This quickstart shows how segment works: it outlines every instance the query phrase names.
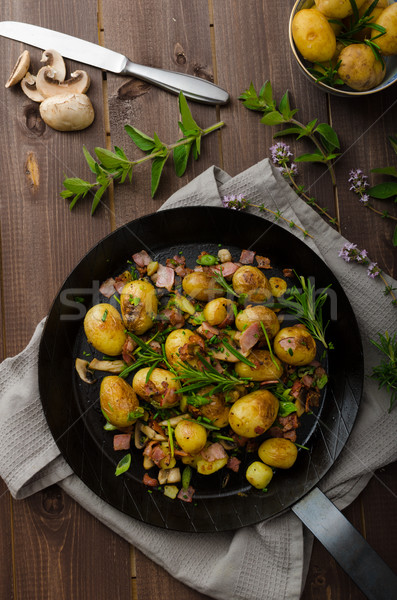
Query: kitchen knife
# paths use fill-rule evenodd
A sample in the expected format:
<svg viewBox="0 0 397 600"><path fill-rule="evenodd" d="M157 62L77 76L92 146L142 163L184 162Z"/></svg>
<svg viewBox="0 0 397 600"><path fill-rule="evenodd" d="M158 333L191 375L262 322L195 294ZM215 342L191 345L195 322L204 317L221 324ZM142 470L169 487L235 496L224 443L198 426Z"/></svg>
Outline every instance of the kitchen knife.
<svg viewBox="0 0 397 600"><path fill-rule="evenodd" d="M131 62L126 56L98 45L69 35L26 23L11 21L2 21L0 25L0 35L42 49L55 49L64 57L108 71L122 75L130 75L138 78L177 94L182 91L187 98L199 102L209 104L226 104L229 99L229 94L218 86L203 79L186 74L145 66Z"/></svg>

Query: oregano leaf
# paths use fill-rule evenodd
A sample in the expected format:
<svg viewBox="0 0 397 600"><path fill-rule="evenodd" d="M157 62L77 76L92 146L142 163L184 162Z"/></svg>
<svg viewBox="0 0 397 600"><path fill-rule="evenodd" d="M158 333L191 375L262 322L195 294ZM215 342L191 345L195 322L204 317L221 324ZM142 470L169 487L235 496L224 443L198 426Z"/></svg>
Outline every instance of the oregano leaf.
<svg viewBox="0 0 397 600"><path fill-rule="evenodd" d="M385 182L372 187L368 189L368 193L371 197L379 199L385 199L397 196L397 182L389 181L390 182Z"/></svg>
<svg viewBox="0 0 397 600"><path fill-rule="evenodd" d="M151 174L151 194L152 198L153 198L158 188L159 183L162 171L165 163L168 157L168 155L164 156L155 157L152 163Z"/></svg>
<svg viewBox="0 0 397 600"><path fill-rule="evenodd" d="M185 97L181 91L179 94L179 108L183 125L186 130L190 130L199 131L200 129L197 124L193 118Z"/></svg>
<svg viewBox="0 0 397 600"><path fill-rule="evenodd" d="M321 123L316 127L315 132L318 133L328 144L328 150L331 151L336 148L340 149L340 143L337 135L335 131L331 126L326 123Z"/></svg>
<svg viewBox="0 0 397 600"><path fill-rule="evenodd" d="M148 136L142 132L135 128L130 125L125 125L124 129L131 138L136 145L142 150L146 152L149 152L154 149L155 145L154 139Z"/></svg>
<svg viewBox="0 0 397 600"><path fill-rule="evenodd" d="M175 147L173 151L173 159L174 163L175 171L178 177L180 177L185 173L187 166L189 156L192 143Z"/></svg>
<svg viewBox="0 0 397 600"><path fill-rule="evenodd" d="M277 111L273 111L271 112L266 114L262 117L261 122L267 125L276 125L281 124L285 122L284 118L281 113Z"/></svg>

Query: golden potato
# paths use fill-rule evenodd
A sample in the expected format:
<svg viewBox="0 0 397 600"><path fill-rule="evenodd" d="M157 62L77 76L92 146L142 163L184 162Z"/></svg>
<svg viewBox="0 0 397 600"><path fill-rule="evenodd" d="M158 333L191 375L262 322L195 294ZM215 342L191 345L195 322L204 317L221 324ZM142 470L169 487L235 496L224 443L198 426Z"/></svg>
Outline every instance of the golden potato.
<svg viewBox="0 0 397 600"><path fill-rule="evenodd" d="M225 298L215 298L206 304L204 308L203 313L205 320L208 324L212 326L221 325L224 323L230 325L234 320L234 309L235 303L229 299Z"/></svg>
<svg viewBox="0 0 397 600"><path fill-rule="evenodd" d="M224 467L228 461L228 457L220 459L216 459L213 461L208 461L200 456L195 462L195 466L198 472L203 475L210 475Z"/></svg>
<svg viewBox="0 0 397 600"><path fill-rule="evenodd" d="M139 401L132 387L123 379L117 376L107 376L102 380L100 390L100 403L102 412L109 423L119 428L124 428L133 424L138 418L133 414L139 406Z"/></svg>
<svg viewBox="0 0 397 600"><path fill-rule="evenodd" d="M304 58L313 62L322 62L331 60L336 48L336 37L334 32L326 17L321 12L308 9L304 9L297 12L294 17L292 23L292 36L298 50Z"/></svg>
<svg viewBox="0 0 397 600"><path fill-rule="evenodd" d="M178 363L184 361L194 367L198 367L201 366L201 361L195 355L196 352L205 353L204 340L199 335L188 329L183 328L172 331L167 337L165 344L165 350L168 361L178 370Z"/></svg>
<svg viewBox="0 0 397 600"><path fill-rule="evenodd" d="M226 405L224 395L220 393L216 394L210 394L210 393L214 386L208 386L200 390L199 395L206 397L208 394L209 403L199 407L199 414L211 420L212 424L221 428L225 427L228 423L229 407Z"/></svg>
<svg viewBox="0 0 397 600"><path fill-rule="evenodd" d="M386 71L385 67L380 60L377 60L369 46L365 44L351 44L343 49L339 56L341 63L338 70L338 74L345 84L355 90L360 91L368 90L379 85L384 78Z"/></svg>
<svg viewBox="0 0 397 600"><path fill-rule="evenodd" d="M253 486L258 489L263 489L267 487L271 480L273 476L273 472L271 468L267 465L259 461L255 461L247 468L246 473L246 478L249 482Z"/></svg>
<svg viewBox="0 0 397 600"><path fill-rule="evenodd" d="M278 380L283 373L283 366L281 362L277 357L273 356L273 361L269 350L257 350L253 350L248 356L248 360L257 366L253 368L243 362L238 362L235 366L235 370L238 376L244 378L248 378L254 381L267 381Z"/></svg>
<svg viewBox="0 0 397 600"><path fill-rule="evenodd" d="M397 54L397 3L393 3L382 11L376 21L376 24L385 27L387 33L376 39L376 43L379 47L381 54L387 56ZM379 32L372 30L372 37L375 37Z"/></svg>
<svg viewBox="0 0 397 600"><path fill-rule="evenodd" d="M199 301L209 301L215 298L222 296L224 292L223 288L216 282L214 278L207 272L194 271L188 274L183 278L182 285L184 292L189 296Z"/></svg>
<svg viewBox="0 0 397 600"><path fill-rule="evenodd" d="M277 298L281 296L286 292L287 288L287 282L283 279L279 277L272 277L268 280L271 288L272 294L275 298Z"/></svg>
<svg viewBox="0 0 397 600"><path fill-rule="evenodd" d="M165 369L159 368L154 368L148 380L147 378L150 368L141 368L135 374L132 383L132 387L139 396L157 407L165 408L169 408L178 404L180 400L178 393L180 386L173 373Z"/></svg>
<svg viewBox="0 0 397 600"><path fill-rule="evenodd" d="M267 390L257 390L246 395L238 399L232 406L229 413L229 423L232 429L238 434L244 437L251 438L257 437L266 431L272 425L276 418L279 407L279 403L276 397L272 393Z"/></svg>
<svg viewBox="0 0 397 600"><path fill-rule="evenodd" d="M329 23L336 36L339 34L342 28L342 25L338 23ZM320 12L316 6L317 5L314 5L309 9L312 10ZM322 12L321 14L323 14Z"/></svg>
<svg viewBox="0 0 397 600"><path fill-rule="evenodd" d="M258 450L258 455L265 464L276 468L287 469L293 466L297 458L297 446L290 440L282 438L269 438L261 444Z"/></svg>
<svg viewBox="0 0 397 600"><path fill-rule="evenodd" d="M174 430L175 438L181 449L190 454L197 454L205 447L207 440L207 432L205 428L197 422L188 420L183 420L178 422L178 423Z"/></svg>
<svg viewBox="0 0 397 600"><path fill-rule="evenodd" d="M256 323L262 323L270 340L276 335L280 328L280 325L277 316L274 311L269 308L262 305L253 306L249 304L246 308L238 313L236 319L236 328L243 332L249 325ZM262 334L260 337L264 337Z"/></svg>
<svg viewBox="0 0 397 600"><path fill-rule="evenodd" d="M353 9L350 0L315 0L315 4L318 10L322 13L329 18L343 19L348 16L353 14ZM358 9L363 5L365 0L356 0L356 4Z"/></svg>
<svg viewBox="0 0 397 600"><path fill-rule="evenodd" d="M270 284L264 274L256 267L249 265L245 265L237 269L233 275L232 284L234 291L238 294L246 294L249 302L261 302L270 298L271 294Z"/></svg>
<svg viewBox="0 0 397 600"><path fill-rule="evenodd" d="M274 351L280 360L288 364L299 366L306 365L314 360L316 353L316 342L304 326L299 325L281 329L274 339Z"/></svg>
<svg viewBox="0 0 397 600"><path fill-rule="evenodd" d="M158 301L154 286L149 282L145 280L135 280L126 284L123 288L120 297L122 315L126 328L137 335L141 335L153 326L157 314L158 306Z"/></svg>
<svg viewBox="0 0 397 600"><path fill-rule="evenodd" d="M84 318L84 329L88 342L94 346L97 350L109 356L115 356L119 355L126 340L125 328L120 315L116 308L107 303L100 303L89 309Z"/></svg>

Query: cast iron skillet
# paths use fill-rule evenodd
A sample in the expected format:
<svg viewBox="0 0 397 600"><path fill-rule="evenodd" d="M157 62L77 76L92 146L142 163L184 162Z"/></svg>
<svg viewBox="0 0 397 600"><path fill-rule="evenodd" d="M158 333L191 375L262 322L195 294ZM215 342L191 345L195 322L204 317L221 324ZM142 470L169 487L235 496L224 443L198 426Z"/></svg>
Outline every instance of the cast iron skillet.
<svg viewBox="0 0 397 600"><path fill-rule="evenodd" d="M272 516L291 506L313 488L334 462L344 445L352 428L359 407L363 378L363 355L358 327L351 307L339 283L329 268L303 241L276 225L256 216L222 208L190 207L162 211L142 218L125 225L98 243L80 262L65 281L52 306L41 341L39 359L39 386L44 410L50 429L61 452L74 471L90 489L108 503L137 519L161 527L183 531L222 531L250 525ZM162 262L182 250L191 265L202 249L215 253L219 244L232 250L233 257L237 260L241 249L248 248L270 258L275 268L268 276L281 273L280 269L291 266L299 274L313 278L317 289L332 285L332 301L326 303L334 312L327 331L328 339L333 341L335 348L328 356L329 382L319 409L299 432L299 442L309 445L310 451L300 451L297 462L291 470L276 473L267 493L258 492L246 484L244 464L237 475L232 474L227 487L222 487L221 475L198 476L193 484L196 489L195 501L191 504L170 500L155 489L150 495L142 482L143 471L140 457L134 457L132 468L123 476L115 477L114 472L121 455L112 450L112 434L103 430L104 421L99 408L99 381L90 386L79 380L74 368L74 359L92 351L85 341L82 325L86 308L99 301L98 286L107 278L122 272L132 254L144 248L154 257Z"/></svg>

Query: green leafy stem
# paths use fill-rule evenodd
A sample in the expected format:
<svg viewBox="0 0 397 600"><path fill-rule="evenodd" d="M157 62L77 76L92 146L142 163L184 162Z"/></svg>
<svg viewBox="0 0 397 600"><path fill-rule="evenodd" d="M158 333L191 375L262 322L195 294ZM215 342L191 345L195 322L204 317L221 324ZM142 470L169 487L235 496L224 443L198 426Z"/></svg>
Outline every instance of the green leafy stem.
<svg viewBox="0 0 397 600"><path fill-rule="evenodd" d="M92 173L96 176L96 181L92 183L76 177L63 179L64 188L61 192L61 197L71 200L68 208L73 209L78 200L83 199L90 193L95 191L90 214L94 214L103 195L113 181L123 184L127 178L132 181L133 167L152 160L151 173L151 192L152 198L157 191L163 169L168 158L172 154L176 174L181 177L186 170L190 153L196 161L200 154L202 137L224 126L224 122L219 122L205 129L200 128L193 118L182 91L179 95L179 108L182 120L177 123L183 135L177 142L170 144L163 143L155 132L152 138L129 124L124 129L139 149L146 153L146 156L136 160L129 159L122 148L115 146L113 152L107 149L98 147L94 149L98 161L83 147L84 156Z"/></svg>

